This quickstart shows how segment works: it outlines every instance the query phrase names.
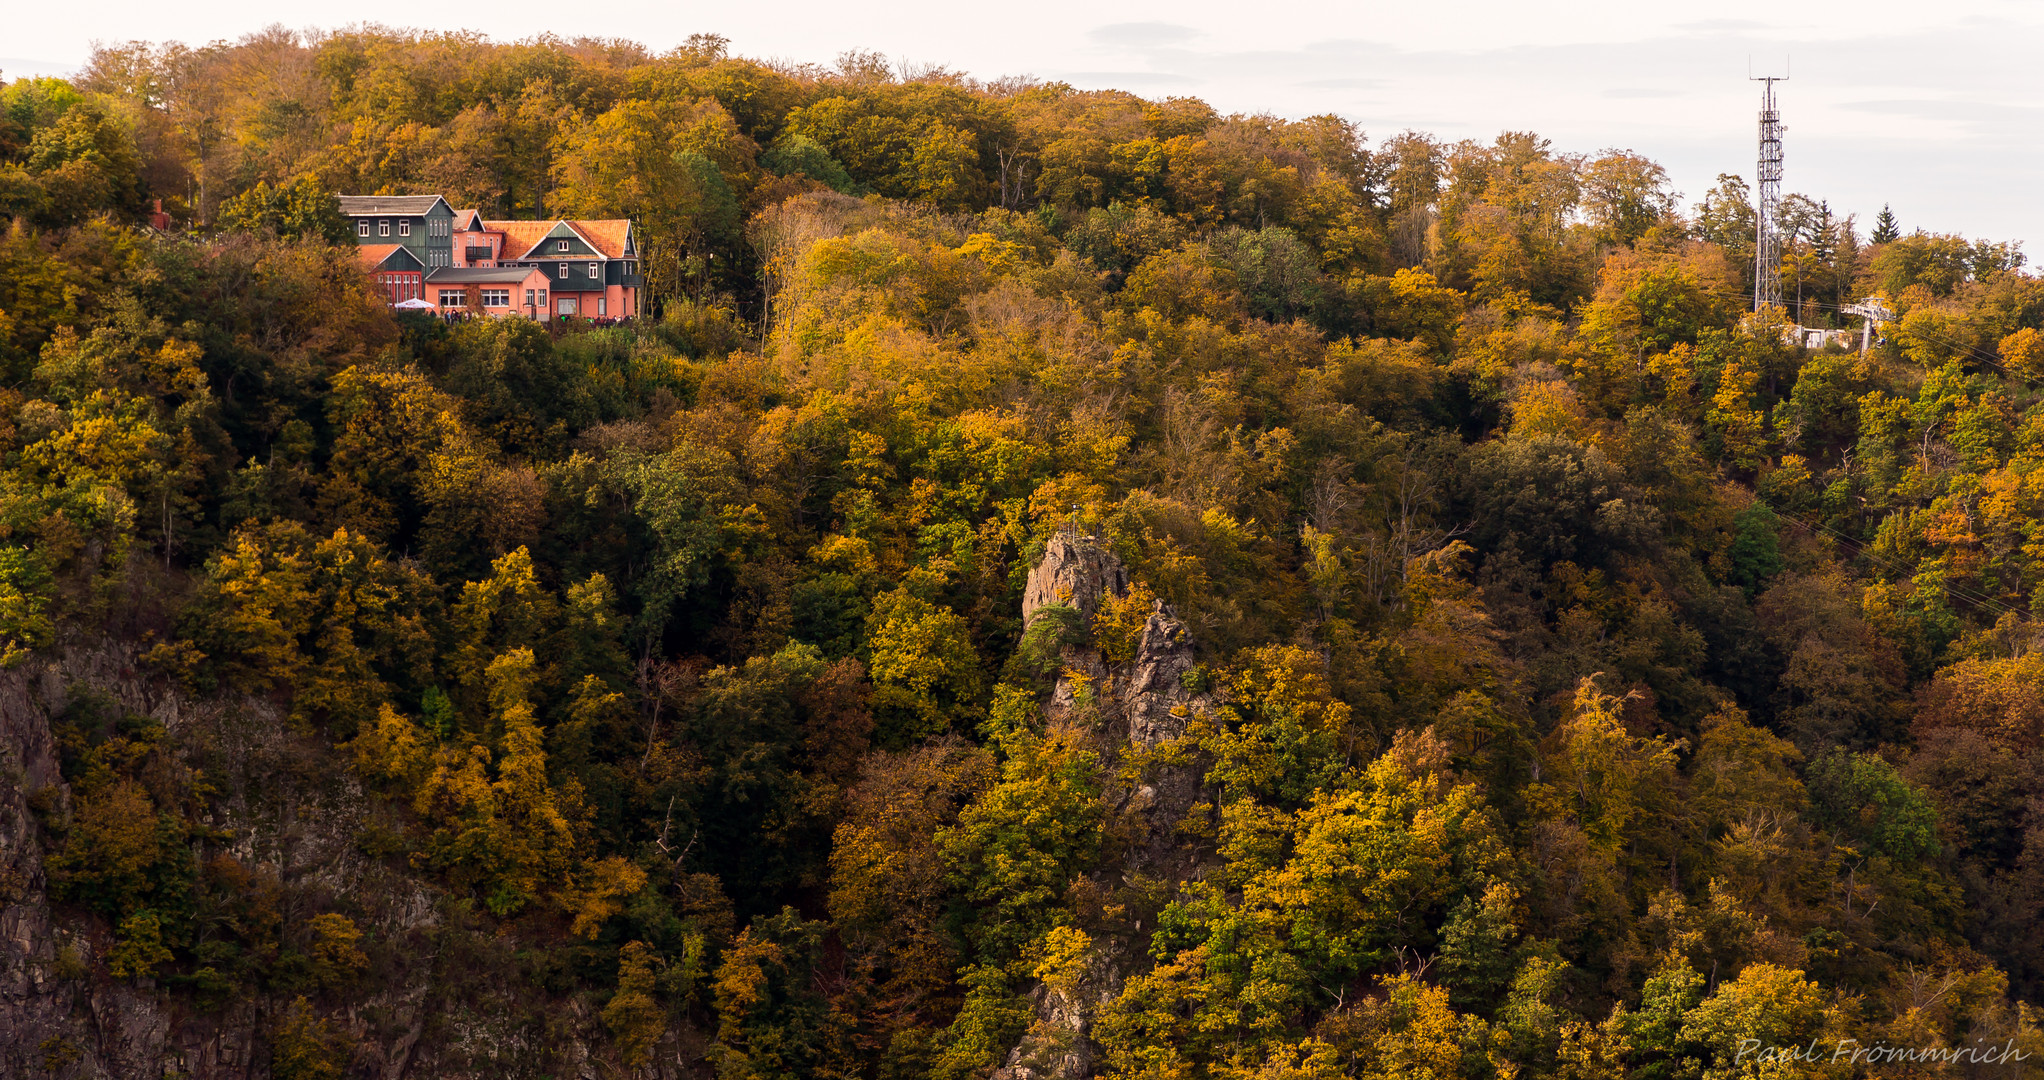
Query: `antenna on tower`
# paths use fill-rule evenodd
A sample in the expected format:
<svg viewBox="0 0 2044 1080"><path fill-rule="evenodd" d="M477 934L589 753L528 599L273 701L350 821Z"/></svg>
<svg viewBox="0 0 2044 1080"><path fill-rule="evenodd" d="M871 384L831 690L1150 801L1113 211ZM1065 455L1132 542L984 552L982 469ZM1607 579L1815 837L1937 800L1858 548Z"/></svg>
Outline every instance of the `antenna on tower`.
<svg viewBox="0 0 2044 1080"><path fill-rule="evenodd" d="M1770 304L1780 307L1780 238L1778 232L1778 217L1783 169L1783 131L1775 95L1775 82L1787 81L1788 75L1751 76L1749 58L1749 80L1764 82L1763 102L1759 117L1759 146L1757 170L1756 240L1753 310L1757 313Z"/></svg>

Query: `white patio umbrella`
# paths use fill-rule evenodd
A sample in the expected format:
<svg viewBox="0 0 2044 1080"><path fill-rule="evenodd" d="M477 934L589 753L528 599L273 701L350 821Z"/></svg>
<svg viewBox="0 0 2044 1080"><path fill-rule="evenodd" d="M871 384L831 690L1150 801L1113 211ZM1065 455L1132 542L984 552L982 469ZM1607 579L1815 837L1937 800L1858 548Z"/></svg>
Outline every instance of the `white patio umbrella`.
<svg viewBox="0 0 2044 1080"><path fill-rule="evenodd" d="M393 309L409 311L430 311L436 309L436 305L421 298L412 298L392 304Z"/></svg>

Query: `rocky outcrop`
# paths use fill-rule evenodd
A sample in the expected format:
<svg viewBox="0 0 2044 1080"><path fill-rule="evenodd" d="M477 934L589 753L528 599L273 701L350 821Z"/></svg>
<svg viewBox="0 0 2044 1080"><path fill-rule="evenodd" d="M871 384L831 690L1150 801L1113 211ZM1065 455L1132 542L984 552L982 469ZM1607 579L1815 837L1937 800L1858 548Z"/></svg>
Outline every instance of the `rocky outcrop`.
<svg viewBox="0 0 2044 1080"><path fill-rule="evenodd" d="M1070 606L1078 611L1082 622L1090 622L1104 597L1125 595L1129 585L1128 575L1120 560L1100 545L1096 537L1071 535L1060 531L1047 542L1043 558L1027 578L1022 605L1022 617L1026 626L1041 608L1054 604Z"/></svg>
<svg viewBox="0 0 2044 1080"><path fill-rule="evenodd" d="M1153 751L1185 735L1194 717L1213 712L1220 700L1204 686L1189 630L1161 600L1150 614L1122 696L1129 749L1139 752ZM1145 780L1131 791L1123 808L1129 838L1121 873L1166 881L1180 880L1193 871L1193 854L1183 845L1177 827L1202 797L1203 777L1201 767L1183 760L1155 763L1143 773Z"/></svg>
<svg viewBox="0 0 2044 1080"><path fill-rule="evenodd" d="M1091 1076L1097 1061L1097 1048L1089 1037L1095 1012L1118 993L1123 979L1108 949L1096 947L1089 952L1079 975L1070 985L1037 984L1029 997L1036 1016L1032 1026L994 1075L992 1080L1070 1080Z"/></svg>
<svg viewBox="0 0 2044 1080"><path fill-rule="evenodd" d="M1112 778L1124 775L1119 766L1138 758L1140 780L1130 786L1110 778L1108 796L1120 812L1125 845L1118 860L1094 873L1103 889L1140 877L1173 880L1191 871L1176 830L1201 795L1201 775L1196 765L1152 759L1152 752L1185 734L1193 718L1217 703L1199 683L1195 644L1185 624L1160 600L1149 614L1134 659L1110 665L1092 645L1067 645L1060 655L1065 669L1054 684L1046 711L1052 722L1090 721ZM1030 992L1035 1021L994 1074L995 1080L1075 1080L1093 1075L1098 1053L1090 1033L1096 1011L1119 992L1124 977L1144 959L1139 935L1101 934L1093 940L1075 976L1055 986L1040 984ZM1094 538L1059 535L1047 544L1043 561L1029 575L1023 603L1025 626L1047 604L1065 604L1079 612L1085 632L1107 597L1126 597L1130 579L1124 566Z"/></svg>
<svg viewBox="0 0 2044 1080"><path fill-rule="evenodd" d="M1128 684L1123 695L1127 720L1129 742L1145 751L1183 735L1194 708L1207 703L1189 683L1197 668L1189 631L1160 599L1146 621L1137 656L1128 675Z"/></svg>
<svg viewBox="0 0 2044 1080"><path fill-rule="evenodd" d="M1025 584L1022 612L1025 628L1033 624L1047 607L1061 606L1077 612L1077 628L1083 637L1104 600L1125 595L1130 581L1121 560L1101 546L1097 538L1059 532L1048 541L1042 560L1031 572ZM1099 719L1099 694L1109 686L1109 674L1098 649L1068 641L1059 647L1059 660L1063 673L1055 681L1047 711L1055 721L1077 720L1092 707L1092 719Z"/></svg>

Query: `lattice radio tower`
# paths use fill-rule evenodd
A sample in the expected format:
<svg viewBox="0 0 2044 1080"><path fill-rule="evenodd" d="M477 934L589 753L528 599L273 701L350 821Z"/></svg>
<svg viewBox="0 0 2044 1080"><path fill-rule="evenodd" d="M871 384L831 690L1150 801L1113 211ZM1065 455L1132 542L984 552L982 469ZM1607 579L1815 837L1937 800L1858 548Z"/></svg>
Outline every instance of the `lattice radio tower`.
<svg viewBox="0 0 2044 1080"><path fill-rule="evenodd" d="M1759 119L1759 152L1757 168L1756 244L1753 310L1757 312L1767 305L1781 306L1780 268L1781 252L1778 231L1778 210L1783 169L1783 130L1775 96L1775 82L1786 81L1787 76L1757 76L1750 79L1764 82L1765 89Z"/></svg>

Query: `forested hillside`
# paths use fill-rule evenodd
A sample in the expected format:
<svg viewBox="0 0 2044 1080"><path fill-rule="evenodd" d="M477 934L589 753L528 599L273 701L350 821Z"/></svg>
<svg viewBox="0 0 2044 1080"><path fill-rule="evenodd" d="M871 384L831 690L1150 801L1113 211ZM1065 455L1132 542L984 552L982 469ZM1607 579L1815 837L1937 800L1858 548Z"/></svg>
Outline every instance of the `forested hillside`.
<svg viewBox="0 0 2044 1080"><path fill-rule="evenodd" d="M660 56L626 43L274 31L230 45L106 48L79 77L0 86L0 750L0 1072L8 1076L933 1078L1176 1080L1690 1080L2021 1072L2011 1053L1946 1067L1833 1059L1835 1045L2044 1050L2044 657L2034 622L2044 567L2044 287L2012 245L1857 221L1814 196L1787 201L1786 310L1750 313L1754 211L1736 176L1692 201L1632 152L1568 153L1527 132L1466 144L1022 81L988 84L850 53L830 71L733 59L712 37ZM612 327L391 314L338 224L332 193L437 193L492 215L636 218L660 316ZM1790 343L1866 295L1896 312L1866 351ZM1753 1048L1809 1045L1814 1060L1760 1061Z"/></svg>

